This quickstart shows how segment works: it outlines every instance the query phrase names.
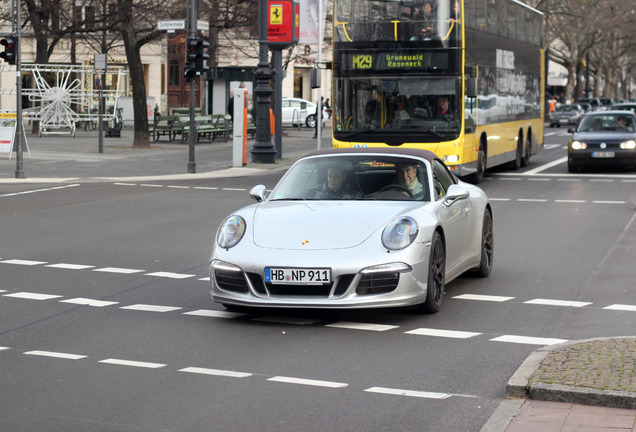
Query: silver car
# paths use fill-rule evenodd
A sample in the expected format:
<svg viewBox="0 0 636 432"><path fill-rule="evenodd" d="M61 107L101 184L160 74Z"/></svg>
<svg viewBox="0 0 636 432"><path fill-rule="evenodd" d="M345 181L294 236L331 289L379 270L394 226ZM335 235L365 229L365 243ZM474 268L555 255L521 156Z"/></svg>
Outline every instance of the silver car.
<svg viewBox="0 0 636 432"><path fill-rule="evenodd" d="M482 277L488 276L492 270L494 249L492 208L485 193L478 187L461 181L453 175L439 158L429 151L405 149L332 149L315 152L297 160L268 196L264 185L256 186L249 193L257 202L235 212L224 220L218 229L209 266L212 299L231 310L249 307L367 308L414 306L426 313L437 312L441 306L446 283L467 272Z"/></svg>
<svg viewBox="0 0 636 432"><path fill-rule="evenodd" d="M562 125L577 125L581 118L585 113L583 107L578 104L567 104L559 107L554 111L550 115L550 127L559 127Z"/></svg>

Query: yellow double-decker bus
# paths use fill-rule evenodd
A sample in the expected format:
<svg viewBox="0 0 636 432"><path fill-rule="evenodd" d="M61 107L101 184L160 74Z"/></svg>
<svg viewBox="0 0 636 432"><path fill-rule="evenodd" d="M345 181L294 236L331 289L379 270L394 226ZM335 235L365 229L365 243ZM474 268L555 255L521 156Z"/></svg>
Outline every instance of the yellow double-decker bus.
<svg viewBox="0 0 636 432"><path fill-rule="evenodd" d="M441 157L455 174L476 183L481 181L487 168L509 163L516 169L524 165L543 146L544 90L543 13L516 0L334 0L333 83L333 147L374 147L391 146L429 149Z"/></svg>

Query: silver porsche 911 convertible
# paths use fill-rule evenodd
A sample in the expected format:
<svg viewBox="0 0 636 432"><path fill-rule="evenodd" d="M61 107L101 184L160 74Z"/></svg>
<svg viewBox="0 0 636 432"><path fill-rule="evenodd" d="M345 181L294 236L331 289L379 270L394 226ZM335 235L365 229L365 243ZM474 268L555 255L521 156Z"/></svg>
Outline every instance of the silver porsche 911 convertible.
<svg viewBox="0 0 636 432"><path fill-rule="evenodd" d="M257 202L241 209L224 219L218 230L209 265L212 299L231 310L248 307L371 308L413 306L426 313L436 313L441 307L446 283L467 271L483 278L491 273L494 251L492 210L488 198L480 188L458 180L433 153L420 149L329 149L306 155L294 163L268 196L265 186L255 186L249 193Z"/></svg>

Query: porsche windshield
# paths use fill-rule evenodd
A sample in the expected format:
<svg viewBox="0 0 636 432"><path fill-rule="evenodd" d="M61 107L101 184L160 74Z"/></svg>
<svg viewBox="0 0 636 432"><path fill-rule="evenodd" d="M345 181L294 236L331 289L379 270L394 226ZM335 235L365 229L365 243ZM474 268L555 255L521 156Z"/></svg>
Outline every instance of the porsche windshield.
<svg viewBox="0 0 636 432"><path fill-rule="evenodd" d="M270 201L283 200L412 200L429 201L430 197L426 164L419 160L400 157L337 156L308 158L300 161L292 167L275 188L269 198Z"/></svg>

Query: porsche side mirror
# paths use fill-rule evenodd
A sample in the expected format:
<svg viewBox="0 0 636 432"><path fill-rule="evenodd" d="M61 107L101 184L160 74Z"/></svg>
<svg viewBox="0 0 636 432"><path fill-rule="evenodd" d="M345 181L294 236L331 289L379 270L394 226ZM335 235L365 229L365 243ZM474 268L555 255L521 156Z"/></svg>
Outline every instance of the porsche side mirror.
<svg viewBox="0 0 636 432"><path fill-rule="evenodd" d="M258 185L256 186L255 186L250 190L249 195L258 202L262 202L265 200L266 188L264 185Z"/></svg>
<svg viewBox="0 0 636 432"><path fill-rule="evenodd" d="M448 207L454 203L459 200L468 199L469 195L468 190L461 186L457 185L451 185L448 190L443 202L444 206Z"/></svg>

